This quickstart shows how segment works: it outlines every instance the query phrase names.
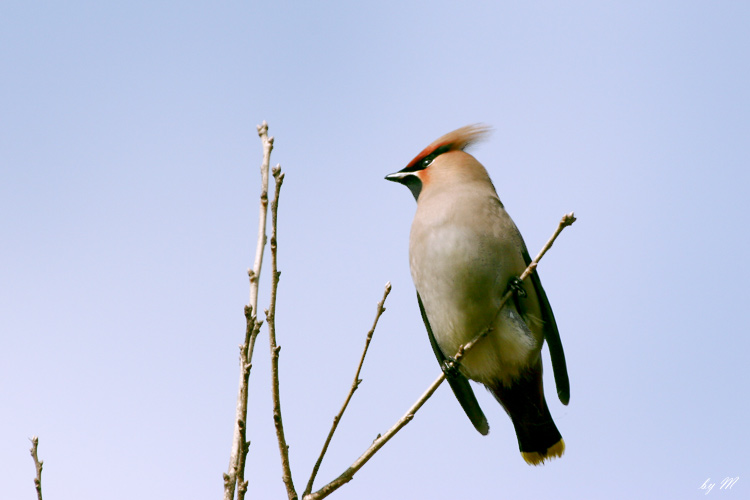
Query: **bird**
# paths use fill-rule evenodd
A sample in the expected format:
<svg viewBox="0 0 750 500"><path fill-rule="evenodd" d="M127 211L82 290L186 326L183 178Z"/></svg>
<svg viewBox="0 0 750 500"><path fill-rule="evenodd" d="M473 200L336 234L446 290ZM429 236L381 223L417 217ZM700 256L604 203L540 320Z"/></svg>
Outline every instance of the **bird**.
<svg viewBox="0 0 750 500"><path fill-rule="evenodd" d="M536 269L525 282L518 279L531 260L522 236L500 200L485 167L465 149L488 136L489 126L474 124L457 129L437 139L424 149L400 171L387 175L384 179L405 185L414 196L417 206L409 237L410 272L417 292L417 300L433 351L458 401L474 426L483 436L489 433L489 425L468 380L484 384L512 420L522 458L530 465L539 465L564 453L565 443L552 418L544 396L541 351L545 339L549 348L558 397L565 406L569 403L570 391L565 357L555 318ZM459 348L485 330L490 332L456 364L454 357ZM506 290L513 290L512 298L500 310L499 305Z"/></svg>

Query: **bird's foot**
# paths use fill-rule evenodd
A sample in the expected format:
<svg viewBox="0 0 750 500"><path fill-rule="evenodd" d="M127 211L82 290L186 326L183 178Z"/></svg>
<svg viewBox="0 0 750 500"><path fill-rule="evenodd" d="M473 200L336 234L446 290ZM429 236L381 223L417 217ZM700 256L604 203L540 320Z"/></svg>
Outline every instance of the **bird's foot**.
<svg viewBox="0 0 750 500"><path fill-rule="evenodd" d="M460 362L454 358L450 357L446 357L442 365L442 370L447 378L455 378L459 373Z"/></svg>
<svg viewBox="0 0 750 500"><path fill-rule="evenodd" d="M514 277L509 280L508 286L508 290L512 292L515 297L525 298L528 295L523 287L523 282L519 277Z"/></svg>

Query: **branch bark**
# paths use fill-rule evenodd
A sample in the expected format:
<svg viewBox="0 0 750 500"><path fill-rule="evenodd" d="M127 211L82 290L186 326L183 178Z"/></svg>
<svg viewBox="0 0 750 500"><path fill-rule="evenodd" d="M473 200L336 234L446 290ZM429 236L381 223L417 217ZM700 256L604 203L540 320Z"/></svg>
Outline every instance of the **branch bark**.
<svg viewBox="0 0 750 500"><path fill-rule="evenodd" d="M366 451L346 470L338 477L314 493L305 495L303 500L319 500L328 496L334 491L351 480L356 472L381 448L400 430L412 420L415 414L433 394L446 378L442 372L422 395L396 423L384 434L377 437ZM539 253L524 271L519 279L523 281L532 273L545 253L550 249L556 239L564 228L574 223L576 219L572 212L563 216L555 231ZM473 338L470 342L461 346L454 357L457 362L470 350L487 335L492 327L488 327ZM502 298L495 316L497 316L504 305L512 296L512 291L508 291Z"/></svg>
<svg viewBox="0 0 750 500"><path fill-rule="evenodd" d="M37 436L33 436L30 440L32 442L32 446L30 450L30 453L34 461L36 471L36 475L34 479L35 488L37 493L37 499L42 500L42 494L41 477L43 466L43 461L40 461L38 457L38 446L39 440Z"/></svg>
<svg viewBox="0 0 750 500"><path fill-rule="evenodd" d="M251 283L249 300L248 304L252 307L254 311L257 311L258 292L258 282L260 275L264 253L264 248L267 239L266 234L266 230L268 203L269 170L270 162L270 156L273 149L274 138L268 136L268 125L264 120L261 125L257 126L258 134L261 139L263 150L263 157L260 169L261 177L261 189L259 213L258 234L256 245L256 251L252 274L248 271Z"/></svg>
<svg viewBox="0 0 750 500"><path fill-rule="evenodd" d="M245 462L250 443L246 439L246 426L248 395L248 382L251 369L255 342L262 323L257 320L257 307L259 280L262 266L264 249L266 242L266 226L268 206L268 190L270 157L274 142L273 137L268 137L268 124L264 121L257 129L263 148L263 157L260 169L261 175L261 187L258 232L256 251L253 268L248 270L250 285L249 301L244 311L246 319L246 328L245 339L240 348L240 375L232 447L228 472L223 475L224 485L224 500L233 500L236 488L239 500L243 500L247 487L247 482L244 478Z"/></svg>
<svg viewBox="0 0 750 500"><path fill-rule="evenodd" d="M378 323L379 319L385 310L385 301L391 290L391 284L389 281L385 286L384 294L377 306L377 312L371 329L368 331L364 348L349 392L339 412L334 418L332 426L326 439L318 459L315 464L303 495L304 498L311 492L315 478L329 445L341 419L354 393L362 381L359 377L368 349Z"/></svg>
<svg viewBox="0 0 750 500"><path fill-rule="evenodd" d="M271 216L272 220L270 245L271 251L271 268L272 278L269 308L265 311L268 330L271 361L273 418L279 447L282 469L282 478L286 488L289 500L297 500L298 496L294 488L288 454L289 447L286 441L283 425L281 409L279 381L279 355L281 347L277 345L276 338L275 318L278 283L281 274L277 267L277 231L278 203L280 191L284 176L278 164L273 170L275 185L274 199L271 203Z"/></svg>

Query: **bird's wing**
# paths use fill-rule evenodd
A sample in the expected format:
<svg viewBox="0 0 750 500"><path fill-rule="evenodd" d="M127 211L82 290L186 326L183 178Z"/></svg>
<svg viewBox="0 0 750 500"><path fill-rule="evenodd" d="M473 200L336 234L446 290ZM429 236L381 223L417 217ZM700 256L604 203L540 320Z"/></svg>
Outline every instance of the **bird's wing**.
<svg viewBox="0 0 750 500"><path fill-rule="evenodd" d="M489 431L489 426L487 420L480 407L470 384L466 377L457 370L448 370L445 363L446 357L440 348L434 336L419 294L417 291L417 296L420 310L429 338L432 348L450 386L463 409L476 429L483 435L487 435Z"/></svg>
<svg viewBox="0 0 750 500"><path fill-rule="evenodd" d="M570 388L564 352L560 336L552 310L545 292L542 286L538 273L534 270L530 277L535 291L538 298L544 324L543 329L544 336L548 344L551 358L558 396L560 400L564 405L568 404L570 396ZM524 245L523 250L523 256L527 266L531 263L531 258L527 250Z"/></svg>

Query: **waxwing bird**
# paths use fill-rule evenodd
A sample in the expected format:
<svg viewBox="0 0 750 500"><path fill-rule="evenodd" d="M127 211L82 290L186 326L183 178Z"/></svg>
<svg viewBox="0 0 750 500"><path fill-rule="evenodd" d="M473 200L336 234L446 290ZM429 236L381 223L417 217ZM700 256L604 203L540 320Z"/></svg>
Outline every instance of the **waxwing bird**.
<svg viewBox="0 0 750 500"><path fill-rule="evenodd" d="M546 338L549 347L559 400L567 406L569 399L569 384L564 354L554 316L536 270L524 283L517 279L531 261L521 234L505 210L484 167L464 149L488 134L487 127L476 125L461 128L445 135L428 146L403 169L385 178L408 186L417 201L417 210L411 227L409 249L410 269L417 292L417 300L433 350L455 395L474 426L483 436L489 432L489 426L467 379L484 384L511 417L522 456L527 463L535 465L563 454L565 445L548 409L543 391L541 349ZM490 333L467 353L457 366L450 362L460 347L488 328ZM499 303L510 285L514 291L513 297L499 310Z"/></svg>

